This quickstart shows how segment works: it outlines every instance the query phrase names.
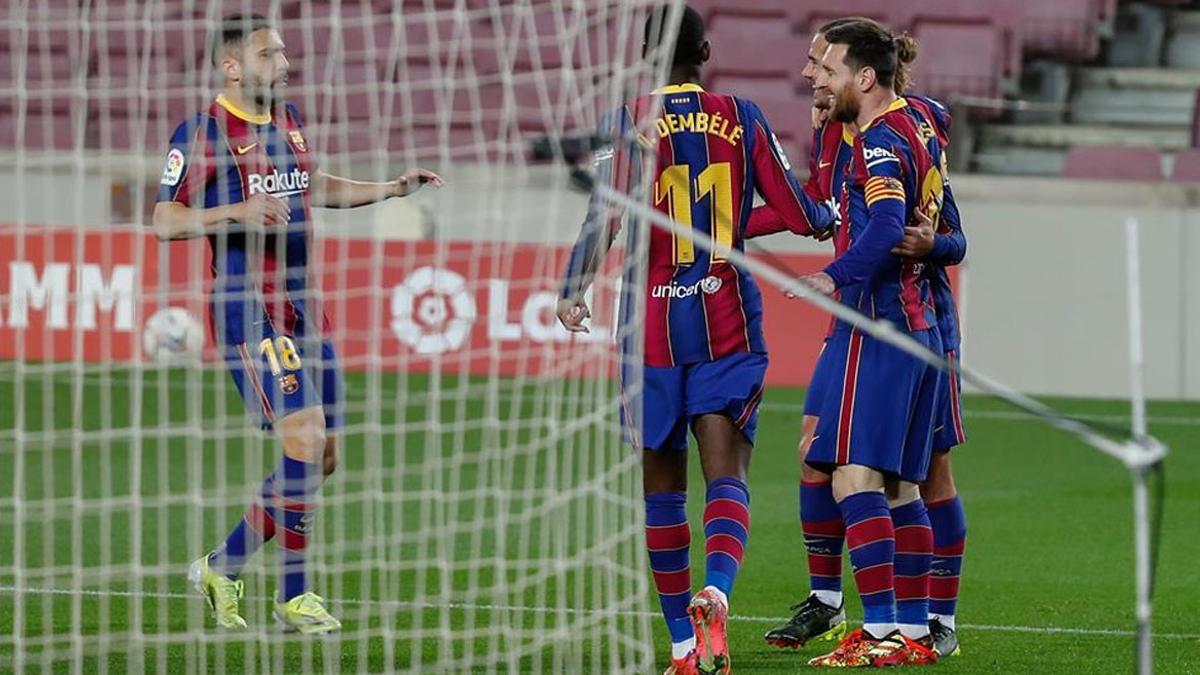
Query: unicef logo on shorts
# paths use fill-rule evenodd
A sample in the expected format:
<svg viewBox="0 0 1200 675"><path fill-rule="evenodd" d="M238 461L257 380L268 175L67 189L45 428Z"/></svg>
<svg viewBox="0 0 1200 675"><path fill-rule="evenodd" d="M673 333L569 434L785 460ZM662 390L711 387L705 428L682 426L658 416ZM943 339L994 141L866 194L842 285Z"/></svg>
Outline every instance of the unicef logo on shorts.
<svg viewBox="0 0 1200 675"><path fill-rule="evenodd" d="M455 350L463 346L469 337L477 312L475 301L462 276L450 270L427 267L415 269L401 284L393 289L391 306L392 310L391 328L396 337L419 354L436 354Z"/></svg>
<svg viewBox="0 0 1200 675"><path fill-rule="evenodd" d="M709 276L700 281L700 289L707 295L712 295L719 291L723 285L723 281L721 278L714 276Z"/></svg>

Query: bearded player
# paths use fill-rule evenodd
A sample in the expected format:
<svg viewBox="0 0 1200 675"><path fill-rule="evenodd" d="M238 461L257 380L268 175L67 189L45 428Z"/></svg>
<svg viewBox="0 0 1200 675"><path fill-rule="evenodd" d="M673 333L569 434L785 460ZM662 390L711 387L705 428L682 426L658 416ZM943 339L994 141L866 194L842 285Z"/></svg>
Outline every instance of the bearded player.
<svg viewBox="0 0 1200 675"><path fill-rule="evenodd" d="M815 639L834 640L845 636L846 626L842 588L842 560L845 532L837 502L832 495L831 476L804 462L818 421L822 398L831 377L828 360L822 360L813 375L806 398L799 454L801 467L800 514L807 552L810 595L792 608L795 614L785 623L765 633L767 643L793 649ZM930 473L920 489L932 524L934 542L929 629L934 649L941 656L958 652L954 620L965 535L965 518L950 469L949 450L965 441L958 376L942 377ZM944 356L955 362L960 342L956 304L945 268L962 262L967 250L957 207L946 175L943 203L937 228L922 214L905 228L905 239L892 252L927 263ZM828 118L832 102L827 90L815 91L812 113L814 127L810 174L805 190L816 200L840 195L855 136L855 127ZM933 135L944 150L949 141L950 115L938 101L906 93L910 65L916 50L907 46L899 56L892 88L904 97L924 137ZM870 19L847 17L822 25L813 37L802 74L813 85L827 46L824 33L842 25ZM765 205L753 211L749 237L787 229ZM835 257L843 254L849 242L846 236L835 237Z"/></svg>
<svg viewBox="0 0 1200 675"><path fill-rule="evenodd" d="M340 629L340 622L327 611L323 599L312 591L307 548L319 486L336 466L338 452L336 430L342 423L343 384L311 271L313 207L353 207L411 194L426 183L442 186L442 178L426 170L411 170L390 183L358 182L320 172L303 132L299 111L284 99L289 64L279 32L261 15L232 15L223 20L213 37L211 59L225 84L209 107L183 122L173 134L152 220L160 240L207 237L212 253L211 322L217 345L250 414L278 437L283 453L277 469L263 480L259 493L222 544L190 565L188 579L207 600L221 629L245 629L239 609L244 565L265 542L279 535L282 574L273 614L284 630L316 635Z"/></svg>
<svg viewBox="0 0 1200 675"><path fill-rule="evenodd" d="M837 503L864 612L863 628L850 634L833 652L810 662L819 666L882 666L936 662L928 630L928 582L933 543L928 518L918 490L928 471L940 371L840 321L820 358L835 376L821 397L819 419L806 462L832 475L830 488ZM860 20L835 27L824 33L828 44L816 85L833 95L832 119L857 129L840 199L846 244L843 253L822 272L802 278L804 282L875 319L885 321L934 352L942 349L925 264L894 252L905 241L905 223L915 222L919 213L935 220L943 199L941 146L926 134L894 87L900 63L911 60L914 45L907 37L895 37L874 21Z"/></svg>

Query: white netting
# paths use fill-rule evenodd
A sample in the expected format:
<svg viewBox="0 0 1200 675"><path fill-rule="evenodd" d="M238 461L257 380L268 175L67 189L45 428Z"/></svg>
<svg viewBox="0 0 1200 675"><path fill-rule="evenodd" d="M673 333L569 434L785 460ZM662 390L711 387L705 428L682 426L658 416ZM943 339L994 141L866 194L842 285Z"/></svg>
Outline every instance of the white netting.
<svg viewBox="0 0 1200 675"><path fill-rule="evenodd" d="M0 13L0 457L8 472L0 487L0 667L22 671L377 671L644 672L652 664L648 584L642 544L638 457L620 439L612 324L617 262L601 273L593 299L597 328L587 340L569 340L553 319L556 286L586 204L565 170L603 114L629 95L652 89L655 77L642 66L639 6L630 0L235 1L17 0ZM293 67L289 96L306 116L306 140L329 173L383 181L418 163L446 175L447 189L357 210L317 211L315 265L348 384L340 469L323 488L312 547L317 590L330 601L345 630L322 641L283 639L269 617L279 568L270 543L246 571L245 634L216 632L204 602L184 583L186 564L221 541L279 458L278 442L249 423L231 379L215 357L169 368L151 360L160 332L187 331L187 316L161 314L155 339L143 340L143 324L167 305L205 317L209 251L203 240L159 244L148 230L169 136L179 122L210 104L219 84L206 54L209 27L223 15L252 10L274 17Z"/></svg>

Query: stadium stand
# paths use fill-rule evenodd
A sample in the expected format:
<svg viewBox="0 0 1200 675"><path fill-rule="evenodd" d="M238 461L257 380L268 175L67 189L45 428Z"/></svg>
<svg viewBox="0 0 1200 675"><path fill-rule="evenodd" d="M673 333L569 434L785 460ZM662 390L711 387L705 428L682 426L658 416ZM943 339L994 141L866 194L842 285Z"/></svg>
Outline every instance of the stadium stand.
<svg viewBox="0 0 1200 675"><path fill-rule="evenodd" d="M1158 150L1150 148L1098 147L1076 147L1067 152L1064 167L1064 176L1070 178L1108 180L1131 180L1154 181L1163 179L1163 158Z"/></svg>
<svg viewBox="0 0 1200 675"><path fill-rule="evenodd" d="M1062 172L1070 147L1151 147L1167 156L1200 143L1197 97L1200 86L1200 15L1193 3L1175 0L1128 3L1115 0L1017 0L1000 4L986 0L846 0L831 11L828 4L790 0L696 0L692 3L705 14L716 49L707 84L759 100L788 149L803 153L810 143L806 110L811 99L800 75L811 31L836 15L867 14L914 35L920 43L914 89L959 106L955 119L966 120L974 157L957 163L981 172L1051 174ZM470 125L483 123L488 134L509 131L534 138L552 126L585 131L596 121L578 106L568 106L564 119L545 120L540 101L586 100L585 84L528 74L559 70L569 75L573 59L593 62L616 47L580 33L571 43L546 40L572 22L571 10L547 3L519 20L482 11L462 13L397 12L388 0L342 3L340 17L330 2L280 2L281 28L288 45L294 97L304 101L310 124L330 128L372 118L377 110L395 127L415 126L410 136L432 138L441 133L470 144L476 137ZM152 34L137 29L138 23L77 0L43 0L23 9L25 29L0 46L0 148L100 149L156 148L163 128L203 103L185 96L207 82L203 5L167 1L148 10L163 26ZM367 132L339 133L334 152L368 151ZM434 90L448 72L468 85L454 91ZM448 101L454 110L476 110L439 122L434 112ZM457 7L455 0L431 0L431 9ZM467 10L487 9L489 0L469 0ZM503 77L512 77L511 97L504 97ZM478 104L465 105L472 88L478 93ZM1004 99L1034 102L1033 107L1004 103ZM547 91L532 85L534 80L554 83ZM74 109L103 113L72 116Z"/></svg>
<svg viewBox="0 0 1200 675"><path fill-rule="evenodd" d="M1170 178L1173 182L1182 183L1200 183L1200 149L1190 149L1177 153L1175 156Z"/></svg>

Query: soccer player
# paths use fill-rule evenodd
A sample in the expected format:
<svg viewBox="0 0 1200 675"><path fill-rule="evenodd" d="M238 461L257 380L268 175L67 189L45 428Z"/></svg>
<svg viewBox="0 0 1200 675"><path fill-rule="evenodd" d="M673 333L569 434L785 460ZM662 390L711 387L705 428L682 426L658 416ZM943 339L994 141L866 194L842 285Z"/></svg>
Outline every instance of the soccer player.
<svg viewBox="0 0 1200 675"><path fill-rule="evenodd" d="M805 601L793 607L794 617L764 635L768 644L795 649L814 639L838 639L846 632L845 615L842 607L841 558L844 542L844 527L831 487L829 475L804 462L816 426L822 398L830 375L828 367L818 367L812 378L805 404L802 435L799 451L801 464L800 513L808 556L811 593ZM929 624L935 650L942 656L956 652L957 642L952 623L965 526L949 468L948 449L962 442L963 435L958 381L955 376L939 379L943 386L938 399L939 412L934 444L935 452L927 482L921 485L922 497L928 502L935 543L932 585L937 609L948 607L949 619L933 616ZM945 267L961 263L967 248L949 181L943 170L946 181L938 231L923 214L906 228L904 241L892 253L927 261L945 355L956 360L958 345L957 311ZM814 144L806 189L813 198L824 199L840 189L854 139L854 126L827 119L830 103L828 92L816 91L813 106ZM947 110L935 100L905 93L910 62L901 57L893 82L896 93L904 96L924 136L932 128L943 151L948 143L950 118ZM860 18L842 18L823 25L813 37L803 75L812 83L827 45L824 32ZM753 212L750 228L770 232L781 230L777 216L764 206ZM842 255L848 243L845 237L835 238L835 255ZM906 48L901 56L915 59L915 50Z"/></svg>
<svg viewBox="0 0 1200 675"><path fill-rule="evenodd" d="M753 277L724 259L723 252L741 248L756 189L794 232L806 234L829 227L833 213L806 197L761 110L751 101L706 91L699 86L702 66L712 54L701 16L691 7L654 10L646 23L646 57L670 58L669 85L626 104L616 124L614 154L599 167L611 185L640 185L643 153L651 153L652 173L645 177L653 209L714 239L716 250L697 248L692 239L654 227L649 233L644 287L631 274L625 288L644 294L645 330L631 332L622 345L622 381L629 387L630 370L643 366L644 391L630 389L622 417L629 442L642 451L647 548L664 616L672 639L671 674L730 672L726 625L729 600L745 549L750 523L750 496L746 481L768 356L762 330L762 299ZM620 228L601 197L595 195L565 275L557 316L569 331L584 331L589 311L583 299L594 272ZM707 486L704 519L706 564L704 588L693 597L688 554L692 537L686 514L688 429L696 439ZM678 37L672 54L664 54L659 39L669 22L677 22ZM630 218L630 229L645 226Z"/></svg>
<svg viewBox="0 0 1200 675"><path fill-rule="evenodd" d="M939 378L940 385L932 446L933 452L926 480L921 486L921 494L931 524L933 540L933 555L929 588L929 627L933 649L941 656L956 655L960 652L956 630L955 618L962 561L965 549L966 523L965 511L956 490L950 460L950 450L966 441L961 409L961 378L956 371ZM950 363L957 363L962 342L957 306L946 268L961 263L966 256L967 244L962 228L960 214L952 192L948 173L943 167L944 197L937 230L926 225L908 229L904 242L893 252L928 263L927 270L941 338L943 354ZM949 142L950 115L941 104L931 99L909 95L906 99L919 124L928 124L943 149Z"/></svg>
<svg viewBox="0 0 1200 675"><path fill-rule="evenodd" d="M263 481L258 495L222 544L190 565L187 578L209 603L221 629L246 628L238 608L244 585L239 577L246 562L267 541L279 534L282 570L274 616L285 630L316 635L341 628L311 587L306 552L318 488L337 465L337 430L342 420L342 382L317 290L310 281L312 207L351 207L409 195L427 183L440 187L443 179L429 171L413 169L390 183L358 182L320 172L304 134L297 108L283 100L289 67L280 35L266 18L255 14L225 17L213 37L211 59L225 83L213 103L178 126L172 137L152 223L160 240L206 237L211 247L213 280L210 317L217 345L250 414L278 437L283 452L278 468Z"/></svg>
<svg viewBox="0 0 1200 675"><path fill-rule="evenodd" d="M844 639L834 651L809 662L819 666L883 666L936 661L936 653L914 638L928 639L928 575L933 546L928 517L918 491L929 466L939 372L920 361L839 321L821 358L834 374L822 396L819 420L805 461L832 474L831 489L841 514L855 577L864 608L864 626ZM857 128L841 200L843 226L849 245L824 271L801 279L819 292L839 295L842 302L871 317L884 320L933 351L942 349L924 263L892 253L904 240L906 223L917 221L917 212L935 218L943 198L941 147L925 134L894 89L899 63L912 60L913 44L907 37L896 38L874 21L858 20L832 28L824 34L828 45L815 84L833 95L832 119Z"/></svg>

